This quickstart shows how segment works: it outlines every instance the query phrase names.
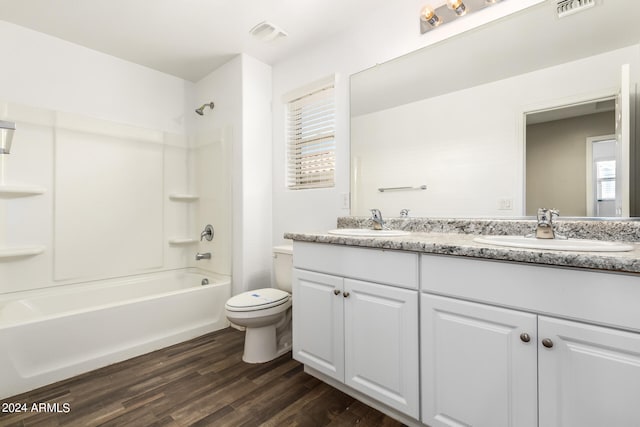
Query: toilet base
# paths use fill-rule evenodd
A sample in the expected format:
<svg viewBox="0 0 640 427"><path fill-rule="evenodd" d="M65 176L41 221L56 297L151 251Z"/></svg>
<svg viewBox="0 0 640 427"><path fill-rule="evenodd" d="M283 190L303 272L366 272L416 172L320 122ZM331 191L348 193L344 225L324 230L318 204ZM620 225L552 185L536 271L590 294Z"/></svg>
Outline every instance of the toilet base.
<svg viewBox="0 0 640 427"><path fill-rule="evenodd" d="M243 360L248 363L262 363L271 360L276 357L276 330L275 325L266 326L257 328L247 328L246 330Z"/></svg>
<svg viewBox="0 0 640 427"><path fill-rule="evenodd" d="M272 360L291 350L291 346L290 341L281 342L279 346L276 336L276 325L254 328L247 328L245 337L244 350L242 360L247 363L264 363Z"/></svg>

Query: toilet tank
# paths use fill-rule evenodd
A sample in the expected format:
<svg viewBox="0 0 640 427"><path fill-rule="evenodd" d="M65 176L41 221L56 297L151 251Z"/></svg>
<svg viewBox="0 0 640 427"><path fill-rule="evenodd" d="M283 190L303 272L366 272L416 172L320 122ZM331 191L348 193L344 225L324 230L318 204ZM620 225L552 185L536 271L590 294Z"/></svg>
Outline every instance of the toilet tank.
<svg viewBox="0 0 640 427"><path fill-rule="evenodd" d="M292 293L292 281L291 277L293 265L292 262L292 253L293 249L292 245L283 245L273 247L273 264L276 286L277 288Z"/></svg>

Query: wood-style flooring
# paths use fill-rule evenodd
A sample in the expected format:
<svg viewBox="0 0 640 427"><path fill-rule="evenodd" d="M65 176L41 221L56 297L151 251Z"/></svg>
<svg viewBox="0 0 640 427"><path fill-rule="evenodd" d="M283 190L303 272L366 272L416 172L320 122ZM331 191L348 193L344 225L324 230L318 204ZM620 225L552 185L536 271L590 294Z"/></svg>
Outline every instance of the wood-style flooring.
<svg viewBox="0 0 640 427"><path fill-rule="evenodd" d="M402 424L369 407L303 372L303 365L292 359L290 353L266 364L247 364L241 361L244 333L229 328L103 368L1 401L15 403L26 403L29 409L26 413L0 413L0 426L192 426L310 426L401 426ZM69 407L68 413L44 412L31 412L32 403L60 403L59 410L63 411L65 402Z"/></svg>

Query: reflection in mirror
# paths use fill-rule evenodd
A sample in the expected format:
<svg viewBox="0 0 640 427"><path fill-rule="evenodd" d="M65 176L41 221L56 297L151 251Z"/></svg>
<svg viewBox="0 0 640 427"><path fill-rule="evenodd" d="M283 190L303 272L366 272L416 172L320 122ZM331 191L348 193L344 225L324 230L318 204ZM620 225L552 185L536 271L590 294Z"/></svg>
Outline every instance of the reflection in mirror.
<svg viewBox="0 0 640 427"><path fill-rule="evenodd" d="M559 208L562 216L637 216L638 210L634 208L634 166L638 155L631 131L635 128L636 87L640 80L640 27L629 15L640 16L640 2L609 0L582 12L560 19L555 15L555 2L544 2L527 10L357 74L351 77L351 214L365 216L371 208L379 208L388 216L399 216L401 209L410 209L412 216L449 217L517 217L532 214L538 207ZM550 128L572 120L587 122L593 129L580 131L580 149L551 147ZM563 120L543 118L542 111L580 104L596 100L580 108L592 108L591 113L581 119L576 116ZM612 117L621 117L611 110L612 99L626 86L627 95L618 100L626 114L617 125ZM427 185L426 191L378 192L380 187L416 187ZM617 141L624 129L627 136L627 145L602 142L614 134ZM599 22L608 22L607 31L594 32ZM610 154L602 153L614 146L615 169ZM552 163L565 173L561 176L550 169ZM562 190L558 195L543 194L542 190ZM569 205L567 194L581 195ZM621 70L628 64L626 77ZM596 128L601 121L607 124Z"/></svg>
<svg viewBox="0 0 640 427"><path fill-rule="evenodd" d="M539 207L552 207L559 210L563 216L589 216L608 217L621 216L621 212L616 212L615 176L616 166L615 131L615 103L613 98L609 98L567 107L526 114L526 215L534 217Z"/></svg>

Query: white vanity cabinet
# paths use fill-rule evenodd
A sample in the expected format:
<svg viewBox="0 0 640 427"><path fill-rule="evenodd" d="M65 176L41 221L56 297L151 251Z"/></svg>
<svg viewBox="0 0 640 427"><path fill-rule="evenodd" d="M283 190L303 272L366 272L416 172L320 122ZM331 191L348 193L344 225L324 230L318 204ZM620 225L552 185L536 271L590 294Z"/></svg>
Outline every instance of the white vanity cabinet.
<svg viewBox="0 0 640 427"><path fill-rule="evenodd" d="M313 368L322 373L340 381L344 381L344 339L343 278L294 268L292 277L293 281L292 289L293 301L293 357L302 363Z"/></svg>
<svg viewBox="0 0 640 427"><path fill-rule="evenodd" d="M449 426L500 427L537 427L537 400L536 315L424 293L421 296L421 317L422 421L433 427Z"/></svg>
<svg viewBox="0 0 640 427"><path fill-rule="evenodd" d="M418 273L418 254L294 242L293 299L293 357L312 369L345 384L355 390L415 419L419 419L419 398Z"/></svg>
<svg viewBox="0 0 640 427"><path fill-rule="evenodd" d="M636 309L640 296L640 277L438 256L423 255L421 261L421 316L422 421L432 427L469 425L476 427L524 426L561 427L640 426L640 416L640 310Z"/></svg>
<svg viewBox="0 0 640 427"><path fill-rule="evenodd" d="M640 334L582 323L540 316L538 320L538 332L540 339L538 347L540 426L559 427L595 427L610 426L631 427L640 426Z"/></svg>

